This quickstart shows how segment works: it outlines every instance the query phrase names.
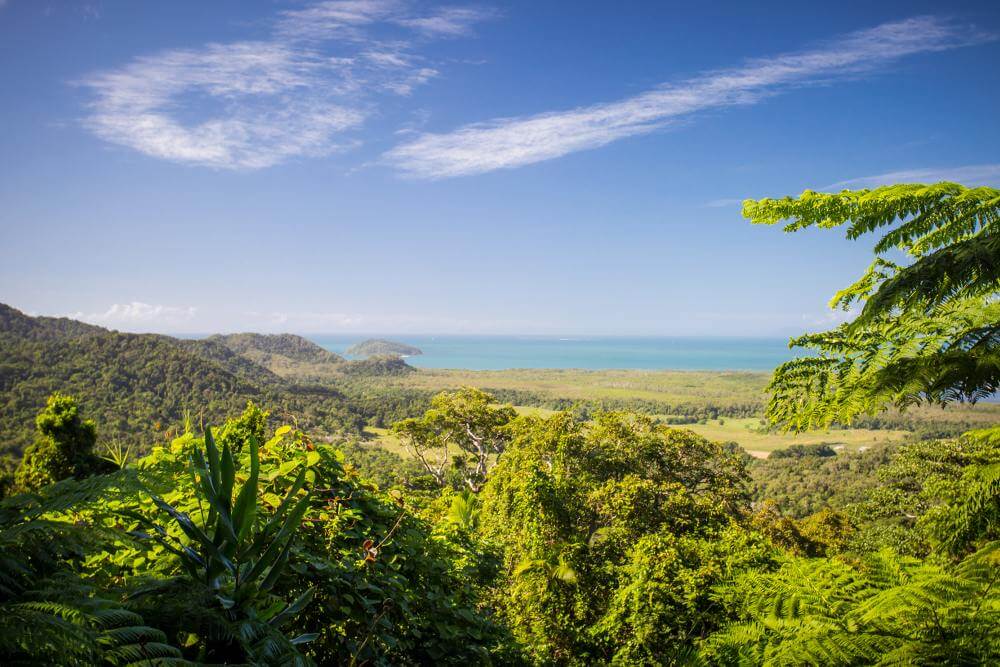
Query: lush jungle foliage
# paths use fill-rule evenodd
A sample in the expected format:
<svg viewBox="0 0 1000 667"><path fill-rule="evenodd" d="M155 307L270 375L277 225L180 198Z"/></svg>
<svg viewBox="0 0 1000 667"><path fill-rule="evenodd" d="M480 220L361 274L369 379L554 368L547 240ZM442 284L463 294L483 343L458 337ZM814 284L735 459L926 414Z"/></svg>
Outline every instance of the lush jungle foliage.
<svg viewBox="0 0 1000 667"><path fill-rule="evenodd" d="M48 400L46 407L36 418L37 435L35 443L26 450L14 476L14 491L34 491L66 478L82 478L114 469L113 465L97 456L94 451L97 436L95 422L82 419L75 399L54 393Z"/></svg>
<svg viewBox="0 0 1000 667"><path fill-rule="evenodd" d="M878 474L879 470L899 448L884 446L861 452L836 452L824 444L810 448L778 450L765 459L753 461L750 466L754 501L759 504L770 500L784 515L798 519L814 514L825 508L843 509L864 500L873 489L881 485ZM796 450L797 455L787 454Z"/></svg>
<svg viewBox="0 0 1000 667"><path fill-rule="evenodd" d="M512 425L513 440L482 493L480 520L482 537L502 547L504 572L490 594L499 615L512 629L533 664L665 664L691 654L695 640L719 622L710 602L712 587L723 582L730 573L771 561L773 550L763 537L746 529L749 506L742 460L692 433L659 426L646 417L625 413L606 413L585 424L565 412L546 419L525 418Z"/></svg>
<svg viewBox="0 0 1000 667"><path fill-rule="evenodd" d="M490 558L446 522L435 528L409 508L405 497L381 493L346 468L339 451L285 425L265 441L259 412L252 407L221 429L218 439L189 432L118 471L80 480L70 477L29 494L15 495L0 503L0 625L0 663L41 662L48 664L152 664L145 661L169 657L170 662L280 664L440 664L485 662L501 631L479 610L476 582L492 567Z"/></svg>
<svg viewBox="0 0 1000 667"><path fill-rule="evenodd" d="M760 465L733 449L631 412L602 413L586 420L569 411L543 417L519 415L472 390L439 396L426 424L504 434L503 452L491 459L478 494L467 489L467 461L452 459L443 487L400 484L392 462L385 463L385 491L364 479L339 449L286 425L271 433L267 414L252 404L237 418L198 436L191 430L110 472L85 456L55 467L46 457L25 457L14 477L33 480L44 469L50 483L0 501L0 663L65 664L758 664L987 664L998 659L1000 488L1000 430L974 431L957 440L917 442L867 458L856 478L879 481L858 485L846 498L828 494L828 504L786 509L783 497L754 508L751 470ZM86 453L95 431L72 398L55 396L37 418L38 444ZM823 466L850 459L818 445L764 463Z"/></svg>
<svg viewBox="0 0 1000 667"><path fill-rule="evenodd" d="M882 472L886 487L875 489L854 522L856 534L840 542L840 553L830 558L786 558L778 570L747 572L717 590L718 601L736 618L702 643L703 657L713 664L936 665L986 665L1000 661L1000 562L1000 429L972 432L955 442L922 443L900 453Z"/></svg>
<svg viewBox="0 0 1000 667"><path fill-rule="evenodd" d="M425 387L396 388L377 379L412 373L396 364L351 365L296 337L240 335L197 341L121 334L67 320L32 318L0 306L0 429L9 450L25 454L0 470L0 664L117 665L226 664L283 665L983 665L1000 663L1000 427L972 429L956 438L920 439L848 455L826 444L792 447L763 461L663 422L655 402L633 411L575 401L546 416L520 414L502 398L472 387L431 396ZM859 317L835 331L800 340L820 347L819 356L786 364L775 374L769 417L789 428L849 420L889 405L974 399L996 388L997 191L940 184L747 203L746 212L758 223L793 218L790 228L849 224L852 236L894 225L875 248L879 254L897 247L911 253L905 266L878 258L867 276L836 298L838 304L864 303ZM361 428L387 425L414 456L411 460L370 447ZM698 415L673 412L674 422Z"/></svg>
<svg viewBox="0 0 1000 667"><path fill-rule="evenodd" d="M797 198L747 200L742 213L755 223L771 224L787 219L786 232L813 226L831 228L846 224L848 238L855 239L871 233L882 233L875 246L876 258L862 277L833 297L831 307L847 309L861 306L854 319L831 331L807 335L792 341L793 345L818 349L819 355L794 360L779 367L770 386L769 418L785 427L800 429L850 421L858 415L879 413L888 403L902 408L923 402L940 403L982 400L1000 388L1000 190L984 187L970 189L954 183L895 185L875 189L826 194L807 191ZM906 258L902 263L893 259L893 252Z"/></svg>

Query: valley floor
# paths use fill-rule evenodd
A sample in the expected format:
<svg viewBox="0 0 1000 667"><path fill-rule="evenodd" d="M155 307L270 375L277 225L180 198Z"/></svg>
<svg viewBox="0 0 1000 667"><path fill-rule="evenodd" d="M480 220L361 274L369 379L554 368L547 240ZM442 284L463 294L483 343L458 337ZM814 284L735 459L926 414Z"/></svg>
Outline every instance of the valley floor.
<svg viewBox="0 0 1000 667"><path fill-rule="evenodd" d="M692 422L676 424L712 440L736 443L756 458L765 458L773 451L796 445L828 444L838 451L858 451L908 439L917 428L936 424L939 428L985 426L1000 423L1000 404L954 405L947 408L922 407L884 417L876 425L864 424L864 428L840 428L795 434L768 430L761 418L766 398L765 390L770 374L757 372L539 369L484 371L422 369L406 375L385 380L388 384L404 388L440 391L470 386L498 393L501 399L515 404L519 411L545 414L577 402L602 404L610 408L643 406L643 411L667 421L681 421L685 414ZM406 447L385 429L369 428L366 433L383 448L408 457ZM718 414L717 419L704 416Z"/></svg>

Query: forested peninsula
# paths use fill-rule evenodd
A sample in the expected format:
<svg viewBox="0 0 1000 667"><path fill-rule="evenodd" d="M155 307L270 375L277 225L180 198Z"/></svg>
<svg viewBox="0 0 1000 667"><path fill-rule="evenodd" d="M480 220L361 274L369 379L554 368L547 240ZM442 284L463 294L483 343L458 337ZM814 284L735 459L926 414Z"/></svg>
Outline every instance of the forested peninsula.
<svg viewBox="0 0 1000 667"><path fill-rule="evenodd" d="M395 356L416 356L422 354L422 350L416 347L399 342L381 339L369 339L351 346L346 350L346 354L365 357L378 355Z"/></svg>

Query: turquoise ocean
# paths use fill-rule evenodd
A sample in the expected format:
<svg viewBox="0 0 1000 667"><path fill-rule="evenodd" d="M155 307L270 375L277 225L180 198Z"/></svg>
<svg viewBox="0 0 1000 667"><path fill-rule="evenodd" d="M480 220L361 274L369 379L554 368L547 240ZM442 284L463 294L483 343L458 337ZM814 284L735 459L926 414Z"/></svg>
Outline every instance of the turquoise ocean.
<svg viewBox="0 0 1000 667"><path fill-rule="evenodd" d="M348 347L369 338L381 338L405 343L420 348L424 354L407 358L407 362L416 367L479 370L497 370L521 368L588 369L638 369L771 371L779 364L794 357L785 338L684 337L496 336L426 335L328 335L314 334L305 336L328 350L343 355Z"/></svg>

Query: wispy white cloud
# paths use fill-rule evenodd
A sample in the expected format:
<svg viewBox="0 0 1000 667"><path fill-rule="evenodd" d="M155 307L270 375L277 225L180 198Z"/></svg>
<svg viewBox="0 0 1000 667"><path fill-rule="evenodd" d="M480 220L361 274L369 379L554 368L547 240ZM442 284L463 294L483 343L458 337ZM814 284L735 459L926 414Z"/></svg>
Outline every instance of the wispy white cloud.
<svg viewBox="0 0 1000 667"><path fill-rule="evenodd" d="M92 313L88 314L79 312L67 316L71 318L109 327L131 330L137 328L149 328L173 327L192 321L198 310L194 307L182 307L162 305L153 305L136 301L120 304L114 304L102 313Z"/></svg>
<svg viewBox="0 0 1000 667"><path fill-rule="evenodd" d="M85 125L101 138L167 160L223 168L264 168L296 155L321 155L336 150L341 131L358 126L365 118L365 110L336 102L337 93L349 90L352 83L348 77L333 80L342 64L323 61L316 55L268 42L246 42L229 44L213 44L197 50L176 50L138 59L122 69L93 76L85 83L97 94L92 113ZM182 122L180 113L187 98L210 98L219 107L214 115L196 122ZM320 91L320 79L332 86Z"/></svg>
<svg viewBox="0 0 1000 667"><path fill-rule="evenodd" d="M403 4L395 0L326 0L302 8L280 12L275 31L280 37L297 40L311 40L352 39L364 42L369 38L363 28L391 17L402 10Z"/></svg>
<svg viewBox="0 0 1000 667"><path fill-rule="evenodd" d="M84 125L102 139L154 157L189 164L228 169L254 169L268 167L298 156L320 156L358 144L351 135L377 108L379 95L408 95L440 73L415 52L405 35L428 32L423 28L405 26L405 21L421 19L403 3L392 0L340 0L320 2L277 15L271 39L206 45L199 48L170 50L137 58L123 67L93 74L80 82L94 94ZM371 33L379 23L404 34L389 40L377 38Z"/></svg>
<svg viewBox="0 0 1000 667"><path fill-rule="evenodd" d="M952 49L994 38L964 26L925 16L885 24L857 32L812 50L747 61L742 67L709 73L680 83L662 85L642 94L616 102L524 117L505 118L469 125L445 134L424 134L387 152L382 159L410 176L431 179L461 176L517 167L603 146L614 141L659 130L695 113L741 105L749 105L793 87L820 83L865 73L909 55Z"/></svg>
<svg viewBox="0 0 1000 667"><path fill-rule="evenodd" d="M474 24L495 18L498 12L490 8L478 7L444 7L437 10L428 16L403 19L396 21L401 25L411 28L430 36L460 36L469 34Z"/></svg>
<svg viewBox="0 0 1000 667"><path fill-rule="evenodd" d="M868 188L897 183L932 183L944 181L954 182L969 186L1000 186L1000 164L982 164L953 167L909 169L862 177L837 182L821 189L830 190L858 188Z"/></svg>
<svg viewBox="0 0 1000 667"><path fill-rule="evenodd" d="M431 9L429 13L421 14L412 10L409 3L399 0L326 0L306 7L282 12L277 25L278 33L288 38L310 40L352 39L366 41L368 36L364 28L383 21L407 28L430 37L448 37L468 35L475 24L496 18L499 14L495 9L483 6L447 6Z"/></svg>

